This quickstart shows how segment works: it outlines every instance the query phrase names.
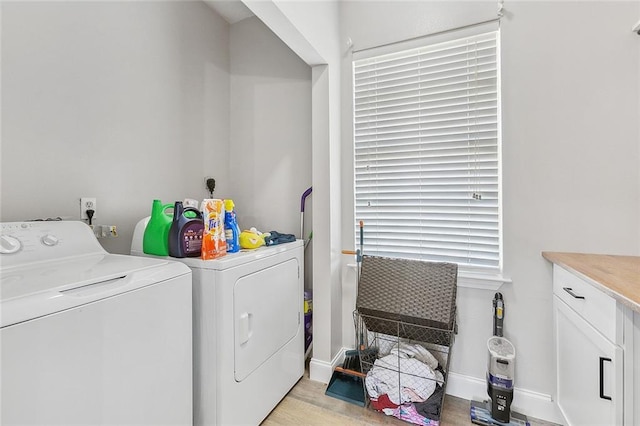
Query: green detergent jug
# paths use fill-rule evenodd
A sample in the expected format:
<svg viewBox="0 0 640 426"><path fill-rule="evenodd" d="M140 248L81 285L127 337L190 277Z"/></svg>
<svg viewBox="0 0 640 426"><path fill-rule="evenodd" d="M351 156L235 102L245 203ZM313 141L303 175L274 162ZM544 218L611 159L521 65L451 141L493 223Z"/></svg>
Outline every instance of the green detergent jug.
<svg viewBox="0 0 640 426"><path fill-rule="evenodd" d="M162 204L161 200L153 200L151 217L145 229L143 237L143 253L161 256L169 256L169 232L172 222L173 215L168 215L164 212L168 209L173 208L173 204Z"/></svg>

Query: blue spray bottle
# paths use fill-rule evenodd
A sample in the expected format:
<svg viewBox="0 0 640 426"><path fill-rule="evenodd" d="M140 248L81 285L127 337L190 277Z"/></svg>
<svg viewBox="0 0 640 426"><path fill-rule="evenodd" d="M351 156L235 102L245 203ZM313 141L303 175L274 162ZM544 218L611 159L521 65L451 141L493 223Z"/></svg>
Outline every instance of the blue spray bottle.
<svg viewBox="0 0 640 426"><path fill-rule="evenodd" d="M225 218L224 222L225 236L227 247L227 253L234 253L240 251L239 238L239 233L240 235L239 227L237 223L235 212L233 211L234 205L233 200L229 199L225 199Z"/></svg>

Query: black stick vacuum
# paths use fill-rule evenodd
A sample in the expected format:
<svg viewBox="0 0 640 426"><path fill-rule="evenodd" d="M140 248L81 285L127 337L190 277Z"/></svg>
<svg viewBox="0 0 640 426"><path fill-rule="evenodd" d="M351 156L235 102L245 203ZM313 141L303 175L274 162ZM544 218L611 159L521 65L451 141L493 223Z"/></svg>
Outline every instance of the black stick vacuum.
<svg viewBox="0 0 640 426"><path fill-rule="evenodd" d="M512 343L503 336L503 327L505 311L504 300L501 293L496 293L493 300L493 336L487 341L488 355L487 382L487 390L490 400L482 402L476 401L471 401L470 414L473 423L486 426L503 425L529 426L529 422L525 416L511 411L511 403L513 399L515 356L515 349Z"/></svg>

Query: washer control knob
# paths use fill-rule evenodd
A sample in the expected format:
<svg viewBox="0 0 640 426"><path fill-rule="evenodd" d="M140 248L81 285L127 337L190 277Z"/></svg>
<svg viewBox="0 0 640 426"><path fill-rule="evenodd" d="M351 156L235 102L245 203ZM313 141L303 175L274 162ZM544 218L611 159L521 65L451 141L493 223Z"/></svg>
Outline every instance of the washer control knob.
<svg viewBox="0 0 640 426"><path fill-rule="evenodd" d="M21 248L21 243L17 238L10 236L4 235L0 237L0 254L9 254L18 252Z"/></svg>
<svg viewBox="0 0 640 426"><path fill-rule="evenodd" d="M53 235L49 234L47 234L41 238L41 242L46 246L53 246L57 245L59 241L58 238Z"/></svg>

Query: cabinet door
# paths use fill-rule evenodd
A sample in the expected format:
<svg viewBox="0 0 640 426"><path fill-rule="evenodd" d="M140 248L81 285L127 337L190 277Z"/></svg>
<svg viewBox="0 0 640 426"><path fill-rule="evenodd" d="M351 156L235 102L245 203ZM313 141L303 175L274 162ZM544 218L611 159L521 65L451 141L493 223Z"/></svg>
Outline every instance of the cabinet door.
<svg viewBox="0 0 640 426"><path fill-rule="evenodd" d="M554 303L556 335L556 345L558 405L569 425L622 425L623 389L622 370L623 364L622 349L608 340L567 305L554 295Z"/></svg>

